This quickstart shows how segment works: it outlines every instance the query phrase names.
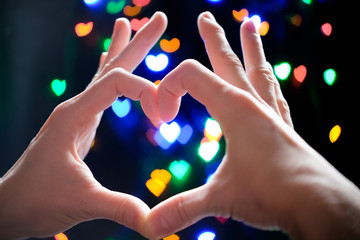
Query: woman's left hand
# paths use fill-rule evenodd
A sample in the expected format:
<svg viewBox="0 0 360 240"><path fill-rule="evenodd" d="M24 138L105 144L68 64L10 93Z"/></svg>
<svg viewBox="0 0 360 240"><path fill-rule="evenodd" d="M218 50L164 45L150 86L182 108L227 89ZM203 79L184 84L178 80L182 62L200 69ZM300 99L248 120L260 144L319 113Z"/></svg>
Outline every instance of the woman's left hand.
<svg viewBox="0 0 360 240"><path fill-rule="evenodd" d="M63 231L81 222L101 218L110 219L142 233L143 225L150 208L139 199L127 194L111 191L103 187L96 180L83 160L88 153L103 112L107 108L120 96L125 95L134 100L140 100L145 114L155 123L160 121L156 105L156 85L131 73L142 60L164 32L167 24L166 15L156 12L147 25L138 32L130 42L131 28L127 19L118 19L115 24L112 40L108 53L102 55L98 71L86 90L73 98L57 106L37 135L17 162L0 181L0 239L19 239L29 237L42 237L51 236Z"/></svg>

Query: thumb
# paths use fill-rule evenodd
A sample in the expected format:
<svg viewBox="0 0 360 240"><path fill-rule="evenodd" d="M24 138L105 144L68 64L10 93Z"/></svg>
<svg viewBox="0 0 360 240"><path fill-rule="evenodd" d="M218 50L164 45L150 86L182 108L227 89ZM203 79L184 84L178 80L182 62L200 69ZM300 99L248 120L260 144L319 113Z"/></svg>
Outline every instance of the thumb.
<svg viewBox="0 0 360 240"><path fill-rule="evenodd" d="M100 189L97 189L91 193L88 197L88 204L85 210L89 214L91 219L106 219L114 221L138 232L144 235L144 224L147 216L150 210L149 208L143 201L136 197L128 194L112 191L101 186Z"/></svg>
<svg viewBox="0 0 360 240"><path fill-rule="evenodd" d="M207 185L202 186L176 195L155 206L150 212L147 217L145 225L145 234L153 239L159 239L181 230L206 217L214 215L213 208L211 203L213 198L211 198L209 189Z"/></svg>

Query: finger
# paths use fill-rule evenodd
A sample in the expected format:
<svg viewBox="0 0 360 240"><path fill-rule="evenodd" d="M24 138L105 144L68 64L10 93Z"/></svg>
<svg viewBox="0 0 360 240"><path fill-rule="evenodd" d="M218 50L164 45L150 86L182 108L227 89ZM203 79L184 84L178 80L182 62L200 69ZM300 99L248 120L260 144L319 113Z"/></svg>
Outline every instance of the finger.
<svg viewBox="0 0 360 240"><path fill-rule="evenodd" d="M274 81L275 85L275 92L277 104L278 107L282 118L286 124L293 128L293 124L292 121L289 107L285 98L284 97L282 92L280 86L279 82L276 80ZM270 63L268 62L267 64L270 71L273 76L274 79L276 79L274 74L273 69Z"/></svg>
<svg viewBox="0 0 360 240"><path fill-rule="evenodd" d="M104 65L106 65L112 58L116 56L126 47L130 40L131 34L131 29L129 21L125 18L121 18L117 19L114 26L113 35L112 34L110 45L109 45L107 57L105 61L104 60Z"/></svg>
<svg viewBox="0 0 360 240"><path fill-rule="evenodd" d="M86 199L88 203L85 210L87 212L91 219L108 219L116 222L132 229L144 235L144 227L145 221L147 216L150 211L149 207L142 201L134 196L122 193L111 191L105 188L97 189L90 193Z"/></svg>
<svg viewBox="0 0 360 240"><path fill-rule="evenodd" d="M200 34L205 44L205 47L214 71L217 75L231 84L238 87L251 92L256 93L247 79L245 72L240 60L237 56L233 51L226 38L225 33L223 29L216 21L213 15L209 12L205 12L199 15L198 22L198 26Z"/></svg>
<svg viewBox="0 0 360 240"><path fill-rule="evenodd" d="M268 68L267 62L265 56L260 36L258 33L253 21L250 20L243 23L241 27L241 40L243 52L246 73L250 81L262 99L279 114L280 114L277 104L275 94L275 80L272 75Z"/></svg>
<svg viewBox="0 0 360 240"><path fill-rule="evenodd" d="M158 103L160 116L163 121L170 121L177 115L180 105L181 97L187 93L187 92L201 103L206 106L210 114L219 121L232 114L232 110L225 106L229 104L235 105L239 103L231 97L240 94L241 90L228 83L203 66L195 60L186 60L164 78L160 83L158 89Z"/></svg>
<svg viewBox="0 0 360 240"><path fill-rule="evenodd" d="M130 72L132 72L144 58L155 44L164 32L166 28L167 24L167 19L165 14L160 12L156 12L150 20L142 29L138 31L134 37L123 51L111 60L102 70L99 77L101 77L113 68L120 67Z"/></svg>
<svg viewBox="0 0 360 240"><path fill-rule="evenodd" d="M209 196L209 191L206 185L176 195L168 199L151 209L150 213L147 217L144 231L146 236L148 236L152 239L160 239L187 227L203 218L214 215L213 209L211 203L211 199Z"/></svg>
<svg viewBox="0 0 360 240"><path fill-rule="evenodd" d="M83 92L74 98L75 102L76 111L82 119L87 119L94 116L111 106L117 98L123 95L133 100L140 100L142 108L146 116L154 123L159 123L160 121L159 115L156 104L156 96L157 90L155 84L143 78L134 75L121 68L116 68L107 73L107 74L90 86Z"/></svg>

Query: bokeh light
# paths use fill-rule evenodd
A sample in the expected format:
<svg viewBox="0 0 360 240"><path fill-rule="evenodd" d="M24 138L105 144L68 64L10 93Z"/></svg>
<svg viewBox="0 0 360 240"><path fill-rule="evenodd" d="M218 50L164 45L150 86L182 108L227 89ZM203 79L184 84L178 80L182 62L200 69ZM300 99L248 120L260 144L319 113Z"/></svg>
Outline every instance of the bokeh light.
<svg viewBox="0 0 360 240"><path fill-rule="evenodd" d="M163 240L179 240L180 238L178 235L174 234L171 235L167 237L163 238Z"/></svg>
<svg viewBox="0 0 360 240"><path fill-rule="evenodd" d="M321 31L324 36L329 37L331 35L332 31L332 25L329 23L324 23L321 27Z"/></svg>
<svg viewBox="0 0 360 240"><path fill-rule="evenodd" d="M68 240L68 238L64 233L60 233L54 236L55 240Z"/></svg>
<svg viewBox="0 0 360 240"><path fill-rule="evenodd" d="M212 160L218 152L220 147L219 143L218 142L213 140L214 141L205 141L200 144L198 151L199 156L206 162L208 162Z"/></svg>
<svg viewBox="0 0 360 240"><path fill-rule="evenodd" d="M145 59L146 66L152 71L157 72L165 70L169 63L169 59L167 55L163 53L161 53L156 56L149 54Z"/></svg>
<svg viewBox="0 0 360 240"><path fill-rule="evenodd" d="M329 134L329 138L331 143L333 143L337 141L340 136L341 132L341 127L339 125L335 125L330 131Z"/></svg>
<svg viewBox="0 0 360 240"><path fill-rule="evenodd" d="M178 180L182 180L185 175L189 172L190 166L186 161L182 160L178 161L174 161L170 164L169 169L169 170Z"/></svg>
<svg viewBox="0 0 360 240"><path fill-rule="evenodd" d="M56 96L60 96L65 92L66 88L66 80L64 80L54 79L51 83L51 88L53 92Z"/></svg>
<svg viewBox="0 0 360 240"><path fill-rule="evenodd" d="M276 76L279 80L286 80L288 77L291 71L291 67L289 63L288 62L284 62L274 66L274 72Z"/></svg>
<svg viewBox="0 0 360 240"><path fill-rule="evenodd" d="M102 1L100 0L83 0L85 4L89 7L96 7L101 4Z"/></svg>
<svg viewBox="0 0 360 240"><path fill-rule="evenodd" d="M294 76L297 82L302 83L306 77L307 73L307 69L306 66L302 65L301 65L296 68L294 68Z"/></svg>
<svg viewBox="0 0 360 240"><path fill-rule="evenodd" d="M171 175L167 170L163 169L157 169L152 172L150 177L152 177L146 182L146 186L149 190L152 193L157 197L158 197L162 194L171 178Z"/></svg>
<svg viewBox="0 0 360 240"><path fill-rule="evenodd" d="M161 134L164 138L166 140L170 143L174 143L177 139L180 134L181 130L177 122L174 121L169 124L165 123L162 123L159 129L159 130Z"/></svg>
<svg viewBox="0 0 360 240"><path fill-rule="evenodd" d="M113 111L119 118L123 118L127 116L131 110L131 105L132 107L131 101L128 99L121 100L119 99L113 103L111 107Z"/></svg>
<svg viewBox="0 0 360 240"><path fill-rule="evenodd" d="M89 35L93 28L93 22L89 21L91 22L85 23L80 23L76 24L75 29L75 31L78 37L83 37Z"/></svg>
<svg viewBox="0 0 360 240"><path fill-rule="evenodd" d="M330 69L325 70L323 75L324 81L325 81L327 85L332 86L335 82L337 75L335 70L330 68Z"/></svg>
<svg viewBox="0 0 360 240"><path fill-rule="evenodd" d="M200 233L197 238L199 240L214 240L216 236L216 234L214 232L210 231L205 231L201 233Z"/></svg>
<svg viewBox="0 0 360 240"><path fill-rule="evenodd" d="M106 12L109 14L116 14L120 13L123 9L126 3L126 0L122 0L116 1L112 0L108 2L106 6Z"/></svg>
<svg viewBox="0 0 360 240"><path fill-rule="evenodd" d="M178 50L180 46L180 40L178 38L174 38L170 40L162 39L160 42L160 46L163 51L168 53L172 53Z"/></svg>

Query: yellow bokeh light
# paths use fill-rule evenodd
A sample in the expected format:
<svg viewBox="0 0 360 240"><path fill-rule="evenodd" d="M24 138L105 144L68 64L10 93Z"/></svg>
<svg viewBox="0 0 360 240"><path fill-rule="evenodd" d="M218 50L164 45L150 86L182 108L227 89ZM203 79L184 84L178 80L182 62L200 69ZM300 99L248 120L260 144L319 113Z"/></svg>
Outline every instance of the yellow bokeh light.
<svg viewBox="0 0 360 240"><path fill-rule="evenodd" d="M341 132L341 127L339 125L335 125L330 131L329 134L329 138L331 143L333 143L337 141L340 136Z"/></svg>
<svg viewBox="0 0 360 240"><path fill-rule="evenodd" d="M158 179L162 181L165 185L169 182L172 176L171 176L170 172L166 171L168 170L162 169L158 169L154 170L151 174L151 178L154 179Z"/></svg>
<svg viewBox="0 0 360 240"><path fill-rule="evenodd" d="M259 33L261 36L265 36L268 32L269 31L269 27L270 27L268 22L266 21L264 21L260 24Z"/></svg>
<svg viewBox="0 0 360 240"><path fill-rule="evenodd" d="M171 175L167 170L163 169L155 169L151 174L151 179L149 179L146 183L147 188L157 197L159 197L165 189L167 184L170 180L171 179Z"/></svg>
<svg viewBox="0 0 360 240"><path fill-rule="evenodd" d="M146 183L147 188L157 197L159 197L164 190L165 190L166 186L160 179L149 179Z"/></svg>
<svg viewBox="0 0 360 240"><path fill-rule="evenodd" d="M60 233L54 236L55 240L68 240L67 236L63 233Z"/></svg>
<svg viewBox="0 0 360 240"><path fill-rule="evenodd" d="M173 234L167 237L163 238L163 240L178 240L181 238L175 234Z"/></svg>

